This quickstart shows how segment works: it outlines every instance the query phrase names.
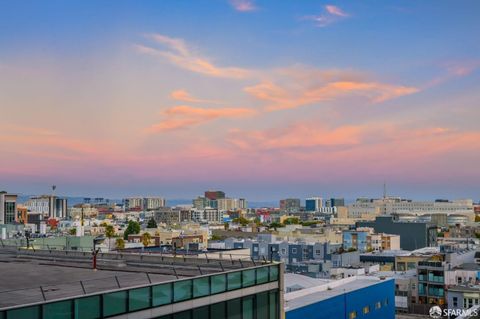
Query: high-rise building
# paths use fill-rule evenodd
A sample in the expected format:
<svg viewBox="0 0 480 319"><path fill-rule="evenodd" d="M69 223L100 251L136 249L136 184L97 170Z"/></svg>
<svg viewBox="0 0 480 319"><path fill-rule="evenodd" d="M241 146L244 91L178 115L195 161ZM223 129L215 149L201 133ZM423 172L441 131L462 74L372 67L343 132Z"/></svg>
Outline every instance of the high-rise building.
<svg viewBox="0 0 480 319"><path fill-rule="evenodd" d="M160 197L147 197L143 199L143 205L145 210L154 210L166 206L166 201L164 198Z"/></svg>
<svg viewBox="0 0 480 319"><path fill-rule="evenodd" d="M296 211L300 210L300 199L296 198L286 198L288 199L284 199L280 200L280 209L286 211Z"/></svg>
<svg viewBox="0 0 480 319"><path fill-rule="evenodd" d="M124 201L125 211L132 210L155 210L159 208L167 206L166 205L166 201L164 198L160 197L131 197L129 198L125 198Z"/></svg>
<svg viewBox="0 0 480 319"><path fill-rule="evenodd" d="M206 198L212 200L216 200L225 198L225 192L216 190L209 190L204 192L206 193L204 194Z"/></svg>
<svg viewBox="0 0 480 319"><path fill-rule="evenodd" d="M323 208L323 199L320 197L311 197L306 199L306 205L305 207L306 211L319 211L322 206Z"/></svg>
<svg viewBox="0 0 480 319"><path fill-rule="evenodd" d="M53 195L43 195L41 196L31 197L25 204L29 212L40 214L44 219L53 218L65 218L67 215L67 198L59 198Z"/></svg>
<svg viewBox="0 0 480 319"><path fill-rule="evenodd" d="M329 207L341 207L345 206L345 202L344 198L331 198L326 200L326 206Z"/></svg>
<svg viewBox="0 0 480 319"><path fill-rule="evenodd" d="M17 215L17 195L11 194L6 193L8 192L3 191L1 192L0 193L0 224L9 224L15 222L15 219Z"/></svg>
<svg viewBox="0 0 480 319"><path fill-rule="evenodd" d="M227 210L232 210L243 209L247 208L247 203L245 199L229 198L221 198L223 199L218 199L217 202L218 210L224 211Z"/></svg>

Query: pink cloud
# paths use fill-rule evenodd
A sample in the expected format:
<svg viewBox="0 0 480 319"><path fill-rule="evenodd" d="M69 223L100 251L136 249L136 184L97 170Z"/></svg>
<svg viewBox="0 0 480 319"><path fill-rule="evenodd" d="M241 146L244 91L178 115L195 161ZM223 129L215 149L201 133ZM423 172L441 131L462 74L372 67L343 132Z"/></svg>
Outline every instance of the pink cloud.
<svg viewBox="0 0 480 319"><path fill-rule="evenodd" d="M257 8L252 0L230 0L230 3L235 10L242 12L246 12L255 11Z"/></svg>
<svg viewBox="0 0 480 319"><path fill-rule="evenodd" d="M139 53L161 57L178 67L193 72L209 76L223 78L243 79L250 75L250 71L242 68L234 67L220 67L216 65L207 58L200 55L193 50L181 39L173 38L159 34L150 34L150 35L145 36L156 44L162 45L165 49L161 49L151 46L137 44L134 46Z"/></svg>
<svg viewBox="0 0 480 319"><path fill-rule="evenodd" d="M337 6L331 5L325 5L322 12L318 15L309 15L302 18L304 20L309 20L314 22L316 26L321 27L325 27L332 24L344 19L348 18L350 15Z"/></svg>
<svg viewBox="0 0 480 319"><path fill-rule="evenodd" d="M181 89L182 90L177 90L173 91L170 93L170 97L175 100L186 102L195 103L210 103L217 104L221 102L219 101L204 99L200 99L195 97L191 95L188 91Z"/></svg>
<svg viewBox="0 0 480 319"><path fill-rule="evenodd" d="M379 103L418 92L419 88L376 82L351 72L311 70L307 70L302 68L297 68L290 70L282 70L270 79L265 80L255 85L244 88L244 91L253 97L267 103L267 110L271 111L295 108L320 102L335 100L351 96L358 96L366 99L373 103Z"/></svg>
<svg viewBox="0 0 480 319"><path fill-rule="evenodd" d="M168 109L163 113L166 117L164 120L157 124L153 125L146 129L146 133L155 133L175 130L182 129L214 120L220 118L241 118L251 116L257 113L255 110L246 108L207 108L193 107L185 105L180 105Z"/></svg>
<svg viewBox="0 0 480 319"><path fill-rule="evenodd" d="M333 15L339 16L342 17L348 17L349 15L343 11L343 10L336 6L332 5L326 5L325 8L327 12Z"/></svg>

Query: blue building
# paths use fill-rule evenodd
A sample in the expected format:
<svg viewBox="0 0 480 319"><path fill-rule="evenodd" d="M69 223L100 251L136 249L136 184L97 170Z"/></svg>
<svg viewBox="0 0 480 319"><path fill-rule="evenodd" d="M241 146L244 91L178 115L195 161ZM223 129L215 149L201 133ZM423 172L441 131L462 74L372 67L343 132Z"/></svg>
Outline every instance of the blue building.
<svg viewBox="0 0 480 319"><path fill-rule="evenodd" d="M367 231L343 231L343 248L346 250L350 249L354 249L360 252L364 252L367 251L368 247L368 242L367 238L369 234Z"/></svg>
<svg viewBox="0 0 480 319"><path fill-rule="evenodd" d="M395 319L395 283L394 279L386 279L382 280L374 277L351 277L318 286L304 289L285 294L285 303L286 319L353 319L360 318L383 319Z"/></svg>

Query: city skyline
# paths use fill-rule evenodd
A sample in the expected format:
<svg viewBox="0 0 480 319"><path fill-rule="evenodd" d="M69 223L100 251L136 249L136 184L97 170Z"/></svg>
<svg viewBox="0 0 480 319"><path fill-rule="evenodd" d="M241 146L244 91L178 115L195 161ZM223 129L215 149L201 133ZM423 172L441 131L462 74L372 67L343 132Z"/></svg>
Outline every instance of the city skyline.
<svg viewBox="0 0 480 319"><path fill-rule="evenodd" d="M414 2L401 4L361 2L219 0L144 2L140 5L120 1L113 4L93 2L5 2L0 13L0 137L3 147L0 163L0 190L29 194L48 193L50 184L59 184L59 192L68 195L118 197L141 194L159 194L168 198L194 197L210 187L255 201L269 201L285 197L333 194L347 198L381 196L384 181L389 185L389 194L416 199L455 198L479 198L476 182L480 176L480 131L477 123L479 115L480 44L474 35L480 33L479 2Z"/></svg>

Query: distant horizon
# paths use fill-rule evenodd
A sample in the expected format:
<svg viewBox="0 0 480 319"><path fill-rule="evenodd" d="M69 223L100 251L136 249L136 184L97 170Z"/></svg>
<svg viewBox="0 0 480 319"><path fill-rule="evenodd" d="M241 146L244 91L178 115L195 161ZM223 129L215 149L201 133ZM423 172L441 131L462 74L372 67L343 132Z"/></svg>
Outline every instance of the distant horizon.
<svg viewBox="0 0 480 319"><path fill-rule="evenodd" d="M346 203L351 203L360 198L379 199L383 198L383 194L373 195L363 195L345 196L339 195L331 196L327 196L319 194L311 195L293 195L274 198L261 198L251 199L245 196L238 196L234 194L225 193L227 198L245 198L250 203L278 203L281 199L292 198L299 198L303 204L308 197L321 197L324 201L333 198L343 198ZM90 195L68 194L55 192L55 196L69 198L83 199L84 198L102 198L110 200L116 200L120 201L126 198L133 197L163 197L167 202L167 207L169 201L178 202L187 202L191 201L198 196L204 196L203 192L190 197L188 195L170 196L165 196L161 194L140 194L132 193L127 195L107 196L96 194ZM418 197L404 196L396 194L387 194L387 197L399 197L403 199L421 201L433 201L442 199L453 200L471 199L475 203L480 202L480 198L466 196L454 197L439 196L425 197ZM12 192L5 189L9 194L15 194L22 197L49 195L53 194L47 192L43 193L27 192ZM2 192L4 189L0 189Z"/></svg>

